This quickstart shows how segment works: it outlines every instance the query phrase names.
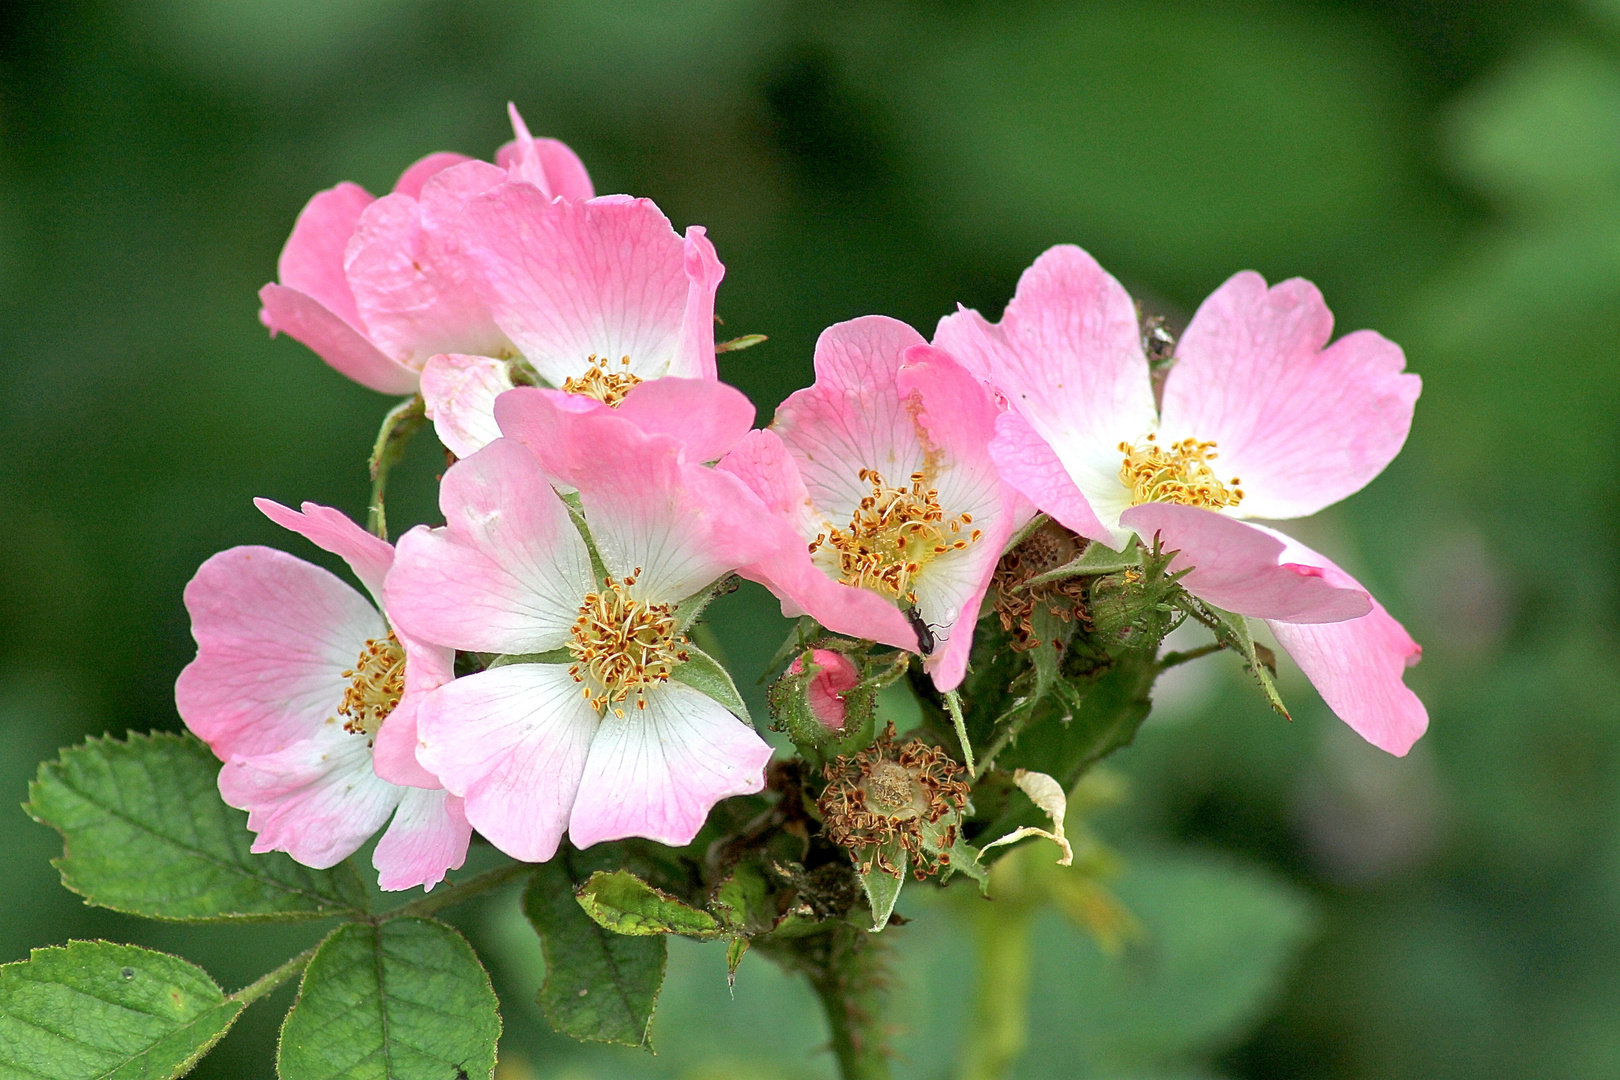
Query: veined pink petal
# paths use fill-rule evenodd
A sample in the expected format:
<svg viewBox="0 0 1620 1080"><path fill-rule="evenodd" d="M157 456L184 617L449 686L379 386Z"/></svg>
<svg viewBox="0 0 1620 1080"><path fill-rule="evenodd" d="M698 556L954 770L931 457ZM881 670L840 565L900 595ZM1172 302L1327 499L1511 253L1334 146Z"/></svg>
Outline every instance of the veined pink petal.
<svg viewBox="0 0 1620 1080"><path fill-rule="evenodd" d="M855 664L843 653L831 650L817 649L812 651L812 662L820 669L807 686L807 701L812 714L828 729L835 732L843 730L847 711L844 695L861 680ZM796 675L804 671L803 656L794 658L789 670Z"/></svg>
<svg viewBox="0 0 1620 1080"><path fill-rule="evenodd" d="M624 370L646 379L668 375L679 358L690 285L686 269L686 245L651 200L610 197L582 201L552 200L530 183L506 183L469 202L458 228L460 248L478 279L495 321L545 381L555 386L587 372L592 356L614 371Z"/></svg>
<svg viewBox="0 0 1620 1080"><path fill-rule="evenodd" d="M1121 548L1129 535L1115 523L1128 502L1118 474L1122 460L1119 442L1136 440L1157 429L1157 418L1134 305L1123 287L1080 248L1062 244L1043 253L1023 275L1000 323L991 325L976 312L964 309L941 320L934 340L975 373L998 389L1054 452L1102 524L1110 530L1109 547Z"/></svg>
<svg viewBox="0 0 1620 1080"><path fill-rule="evenodd" d="M440 486L440 503L447 525L433 530L419 526L401 538L385 590L388 613L403 630L425 641L454 648L512 654L541 653L562 646L577 615L578 604L593 582L589 555L560 498L554 492L535 457L514 440L499 439L448 469Z"/></svg>
<svg viewBox="0 0 1620 1080"><path fill-rule="evenodd" d="M382 351L403 365L419 370L429 356L440 353L498 354L507 343L465 272L445 254L433 233L424 228L420 204L408 195L391 194L371 204L362 215L345 252L345 271L366 336Z"/></svg>
<svg viewBox="0 0 1620 1080"><path fill-rule="evenodd" d="M714 313L716 292L725 272L712 243L701 226L689 226L684 241L684 260L688 289L679 348L668 369L670 376L712 380L718 378L715 346L715 328Z"/></svg>
<svg viewBox="0 0 1620 1080"><path fill-rule="evenodd" d="M1424 705L1404 683L1404 670L1421 660L1421 648L1375 599L1370 612L1362 618L1322 625L1267 620L1278 642L1306 674L1333 712L1370 743L1392 754L1402 757L1425 731L1429 720ZM1361 589L1360 584L1324 556L1273 530L1266 531L1285 544L1284 557L1294 563L1319 567L1326 581L1343 589Z"/></svg>
<svg viewBox="0 0 1620 1080"><path fill-rule="evenodd" d="M1373 604L1367 593L1354 583L1329 580L1317 565L1284 561L1284 543L1265 530L1209 510L1172 503L1147 503L1127 510L1121 521L1150 544L1158 535L1164 550L1181 552L1169 565L1172 572L1194 567L1181 582L1193 594L1221 608L1243 615L1299 623L1333 623L1365 616Z"/></svg>
<svg viewBox="0 0 1620 1080"><path fill-rule="evenodd" d="M599 721L596 711L584 698L565 665L514 663L457 679L426 697L419 719L422 763L442 779L447 789L465 799L465 814L473 826L501 850L525 862L551 859L565 830Z"/></svg>
<svg viewBox="0 0 1620 1080"><path fill-rule="evenodd" d="M393 360L375 347L358 329L305 293L273 282L261 288L259 295L262 306L260 319L274 334L284 332L313 351L338 372L368 388L387 394L410 394L416 391L418 379L416 371Z"/></svg>
<svg viewBox="0 0 1620 1080"><path fill-rule="evenodd" d="M422 693L405 695L379 728L373 740L373 766L378 776L397 785L425 789L439 789L443 784L420 764L416 755L419 748L418 720L421 704L427 691ZM407 660L407 673L411 665Z"/></svg>
<svg viewBox="0 0 1620 1080"><path fill-rule="evenodd" d="M645 433L669 435L683 444L689 462L707 462L719 459L749 431L755 418L755 408L745 395L734 387L711 378L668 377L644 382L632 389L616 409L618 415L633 422Z"/></svg>
<svg viewBox="0 0 1620 1080"><path fill-rule="evenodd" d="M373 852L373 865L379 872L379 887L385 891L408 889L420 885L429 891L442 880L448 870L460 868L465 861L472 830L465 816L462 800L443 791L412 789L404 794L389 826Z"/></svg>
<svg viewBox="0 0 1620 1080"><path fill-rule="evenodd" d="M514 386L507 360L461 354L439 354L430 358L422 370L421 389L427 416L434 424L436 434L443 445L459 458L469 457L502 434L494 418L494 402L497 397Z"/></svg>
<svg viewBox="0 0 1620 1080"><path fill-rule="evenodd" d="M556 139L534 139L514 105L509 102L508 109L516 138L498 150L496 161L501 167L510 171L515 178L534 184L548 196L576 200L591 199L595 193L584 165L570 148Z"/></svg>
<svg viewBox="0 0 1620 1080"><path fill-rule="evenodd" d="M765 585L781 600L784 615L789 618L808 613L830 631L852 637L872 639L894 647L917 651L917 636L898 609L879 594L838 583L814 565L806 546L821 528L821 519L814 514L797 466L775 431L769 429L752 431L717 465L717 471L729 472L744 482L775 516L779 533L775 555L739 569L740 575Z"/></svg>
<svg viewBox="0 0 1620 1080"><path fill-rule="evenodd" d="M414 163L403 172L391 191L415 199L419 198L423 187L432 177L448 168L473 160L465 155L454 152L443 151L431 153Z"/></svg>
<svg viewBox="0 0 1620 1080"><path fill-rule="evenodd" d="M1177 359L1165 386L1162 437L1168 442L1190 437L1217 443L1218 475L1240 477L1244 498L1238 512L1256 518L1292 518L1311 514L1361 489L1384 469L1404 445L1421 388L1420 377L1404 372L1405 358L1399 346L1370 331L1357 331L1327 347L1333 319L1315 285L1295 278L1268 289L1262 276L1246 271L1229 279L1201 305L1177 347Z"/></svg>
<svg viewBox="0 0 1620 1080"><path fill-rule="evenodd" d="M375 199L357 184L345 182L313 196L301 212L278 260L278 280L281 285L304 294L351 326L358 325L357 309L344 274L344 251L364 211Z"/></svg>
<svg viewBox="0 0 1620 1080"><path fill-rule="evenodd" d="M623 717L608 709L593 740L568 825L571 842L580 847L633 835L675 846L690 843L715 803L726 797L757 792L764 787L763 770L773 751L756 733L713 700L684 684L673 682L648 690L645 709L625 709Z"/></svg>
<svg viewBox="0 0 1620 1080"><path fill-rule="evenodd" d="M176 684L176 702L182 720L222 758L269 753L310 737L335 715L349 681L341 673L353 666L367 640L385 636L388 628L379 614L358 592L327 571L276 549L248 545L223 551L206 561L185 589L185 601L199 649L197 657L183 670Z"/></svg>
<svg viewBox="0 0 1620 1080"><path fill-rule="evenodd" d="M1116 531L1103 525L1057 455L1018 412L1009 410L996 418L996 433L989 446L990 453L1004 479L1019 491L1039 509L1081 536L1108 545L1116 544Z"/></svg>
<svg viewBox="0 0 1620 1080"><path fill-rule="evenodd" d="M248 828L257 834L252 851L285 851L301 864L320 869L330 867L354 852L386 821L406 790L378 778L371 768L371 752L364 737L347 732L334 720L304 739L274 752L250 756L234 755L226 763L219 776L220 793L226 804L249 811Z"/></svg>
<svg viewBox="0 0 1620 1080"><path fill-rule="evenodd" d="M393 546L362 528L337 509L306 501L298 512L266 498L254 498L254 505L272 521L304 537L322 549L342 557L381 608L383 601L383 584L394 557Z"/></svg>

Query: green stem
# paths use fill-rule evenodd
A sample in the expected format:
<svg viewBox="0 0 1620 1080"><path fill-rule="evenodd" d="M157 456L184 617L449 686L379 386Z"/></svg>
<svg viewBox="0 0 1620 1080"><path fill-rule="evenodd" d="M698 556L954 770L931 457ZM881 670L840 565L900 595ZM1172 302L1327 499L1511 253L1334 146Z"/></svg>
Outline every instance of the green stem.
<svg viewBox="0 0 1620 1080"><path fill-rule="evenodd" d="M432 892L377 916L376 921L381 922L403 917L417 917L430 915L534 871L534 864L518 862L505 865L455 884L443 886Z"/></svg>
<svg viewBox="0 0 1620 1080"><path fill-rule="evenodd" d="M302 972L316 953L318 946L312 946L234 994L229 995L229 999L241 1002L245 1006L272 992L294 976Z"/></svg>
<svg viewBox="0 0 1620 1080"><path fill-rule="evenodd" d="M390 471L401 459L410 440L426 422L424 400L419 394L405 400L389 411L380 427L369 462L372 489L368 512L368 529L385 541L388 537L385 507L385 494Z"/></svg>
<svg viewBox="0 0 1620 1080"><path fill-rule="evenodd" d="M970 775L977 776L973 751L966 731L965 720L958 693L954 689L944 692L943 696L952 719L964 758L965 765Z"/></svg>
<svg viewBox="0 0 1620 1080"><path fill-rule="evenodd" d="M832 1047L843 1080L889 1080L891 1073L882 1024L882 990L878 959L881 944L876 936L844 924L827 934L823 953L804 969L821 1003L828 1023Z"/></svg>
<svg viewBox="0 0 1620 1080"><path fill-rule="evenodd" d="M1027 1039L1030 974L1030 929L1034 912L1033 906L1015 901L991 905L978 905L972 920L977 964L973 1020L968 1028L962 1058L961 1080L998 1080L1009 1075L1023 1053Z"/></svg>
<svg viewBox="0 0 1620 1080"><path fill-rule="evenodd" d="M1226 646L1222 643L1216 642L1187 651L1166 653L1160 658L1158 666L1161 671L1180 665L1223 650Z"/></svg>

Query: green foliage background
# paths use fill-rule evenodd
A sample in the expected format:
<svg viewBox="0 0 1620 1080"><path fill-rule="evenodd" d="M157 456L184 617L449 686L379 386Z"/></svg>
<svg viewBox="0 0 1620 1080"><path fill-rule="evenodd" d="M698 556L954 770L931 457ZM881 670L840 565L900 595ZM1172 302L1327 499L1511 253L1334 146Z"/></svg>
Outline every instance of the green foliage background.
<svg viewBox="0 0 1620 1080"><path fill-rule="evenodd" d="M1127 856L1117 892L1149 929L1147 941L1113 962L1054 914L1037 922L1036 1005L1022 1075L1391 1078L1620 1075L1620 676L1615 663L1620 485L1620 4L1417 0L1158 3L734 0L453 3L448 0L93 0L0 7L0 796L20 803L38 761L89 733L175 727L171 683L192 652L180 591L197 564L220 547L258 541L317 556L252 510L251 495L364 509L364 455L386 403L257 325L255 295L306 197L344 178L383 192L406 163L435 148L486 156L505 138L505 101L582 153L601 190L652 195L678 224L707 224L729 271L718 305L729 332L770 334L769 344L723 359L722 372L768 410L808 378L811 343L827 323L879 310L928 330L958 300L996 315L1024 265L1051 242L1078 241L1175 323L1235 269L1316 280L1345 330L1371 325L1401 343L1427 383L1408 450L1383 478L1300 533L1360 574L1427 648L1410 680L1431 707L1432 732L1400 763L1351 737L1284 667L1296 721L1285 725L1219 660L1168 687L1136 745L1112 760L1132 794L1098 826ZM808 990L749 958L729 999L721 946L675 941L655 1034L662 1054L578 1049L549 1033L536 1005L540 951L509 891L454 918L492 956L506 1023L502 1080L551 1075L830 1076ZM83 906L57 885L55 835L0 807L0 958L97 935L182 953L232 990L319 938L325 927L162 926ZM916 920L893 936L906 1075L946 1075L972 972L960 900L911 890L900 903ZM714 643L762 712L753 677L779 639L770 599L749 589L716 605ZM197 1075L269 1076L279 1012L255 1006ZM389 509L396 521L429 520L437 449L417 444Z"/></svg>

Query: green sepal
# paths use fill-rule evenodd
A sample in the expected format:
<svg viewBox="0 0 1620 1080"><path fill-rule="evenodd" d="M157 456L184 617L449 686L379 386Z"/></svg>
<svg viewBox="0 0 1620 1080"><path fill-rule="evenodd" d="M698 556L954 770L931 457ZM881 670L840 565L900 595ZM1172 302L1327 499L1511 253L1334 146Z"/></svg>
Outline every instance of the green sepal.
<svg viewBox="0 0 1620 1080"><path fill-rule="evenodd" d="M330 1080L382 1076L392 1080L446 1080L463 1077L487 1080L493 1072L501 1026L496 997L482 963L458 931L433 919L406 917L384 921L347 923L334 930L320 945L303 974L296 1002L283 1023L276 1066L280 1080Z"/></svg>
<svg viewBox="0 0 1620 1080"><path fill-rule="evenodd" d="M988 869L980 862L979 850L958 835L954 843L947 851L950 858L947 871L941 874L941 881L948 880L951 873L961 873L979 884L982 893L987 896L989 888L989 878Z"/></svg>
<svg viewBox="0 0 1620 1080"><path fill-rule="evenodd" d="M744 722L752 725L752 720L746 705L730 675L720 663L693 643L689 642L681 647L689 655L687 660L675 666L670 675L672 679L695 689L719 703Z"/></svg>
<svg viewBox="0 0 1620 1080"><path fill-rule="evenodd" d="M205 745L189 734L131 734L125 741L102 736L62 751L58 760L41 764L24 809L36 820L57 830L64 838L64 856L54 861L64 885L91 904L149 918L179 921L287 921L366 913L366 887L347 861L327 871L306 868L282 853L253 854L245 814L224 804L217 790L220 763Z"/></svg>
<svg viewBox="0 0 1620 1080"><path fill-rule="evenodd" d="M575 893L579 906L601 927L614 933L629 936L677 934L706 941L723 935L724 929L714 915L692 907L679 899L653 887L627 871L596 871Z"/></svg>
<svg viewBox="0 0 1620 1080"><path fill-rule="evenodd" d="M889 863L899 870L898 875L890 873L880 867L878 859L873 858L867 871L862 872L857 867L857 875L870 905L873 921L870 931L875 933L884 929L890 919L906 878L908 863L908 854L896 841L891 841L882 848Z"/></svg>
<svg viewBox="0 0 1620 1080"><path fill-rule="evenodd" d="M771 673L782 667L795 655L809 648L811 642L821 636L821 627L812 616L805 615L800 617L793 628L772 656L758 682L763 683Z"/></svg>
<svg viewBox="0 0 1620 1080"><path fill-rule="evenodd" d="M623 936L605 929L589 916L575 898L574 884L560 856L538 867L523 897L523 912L542 940L546 976L537 999L553 1028L576 1039L650 1048L650 1026L667 964L666 942L662 936L642 937Z"/></svg>
<svg viewBox="0 0 1620 1080"><path fill-rule="evenodd" d="M67 945L33 950L27 960L0 966L0 1076L56 1080L166 1080L184 1075L231 1027L244 1005L227 997L202 969L178 957L143 948L100 941L71 941Z"/></svg>
<svg viewBox="0 0 1620 1080"><path fill-rule="evenodd" d="M486 670L517 664L572 664L576 659L566 646L540 653L526 654L502 654L494 656L486 665Z"/></svg>
<svg viewBox="0 0 1620 1080"><path fill-rule="evenodd" d="M1217 618L1224 628L1218 634L1219 638L1242 657L1247 670L1254 676L1271 707L1287 720L1293 719L1276 689L1274 657L1254 642L1245 616L1204 604Z"/></svg>
<svg viewBox="0 0 1620 1080"><path fill-rule="evenodd" d="M1121 572L1138 566L1140 561L1137 555L1135 543L1129 544L1124 551L1116 551L1092 540L1079 556L1064 565L1040 575L1031 578L1023 584L1028 587L1078 576L1098 576Z"/></svg>
<svg viewBox="0 0 1620 1080"><path fill-rule="evenodd" d="M742 335L716 344L715 349L716 354L740 351L760 344L768 340L767 335L754 333Z"/></svg>
<svg viewBox="0 0 1620 1080"><path fill-rule="evenodd" d="M742 579L735 574L727 574L696 593L677 604L674 613L678 631L683 632L687 631L713 601L719 597L736 591Z"/></svg>

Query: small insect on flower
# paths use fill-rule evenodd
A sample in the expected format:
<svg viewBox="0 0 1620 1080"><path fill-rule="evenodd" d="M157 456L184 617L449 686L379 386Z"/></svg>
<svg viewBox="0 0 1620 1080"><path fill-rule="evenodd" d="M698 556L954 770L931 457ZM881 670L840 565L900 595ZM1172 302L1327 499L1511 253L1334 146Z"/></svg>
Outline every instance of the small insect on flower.
<svg viewBox="0 0 1620 1080"><path fill-rule="evenodd" d="M923 655L930 655L935 651L937 644L936 638L932 627L923 617L919 610L915 607L907 607L905 611L905 616L917 636L919 649Z"/></svg>

